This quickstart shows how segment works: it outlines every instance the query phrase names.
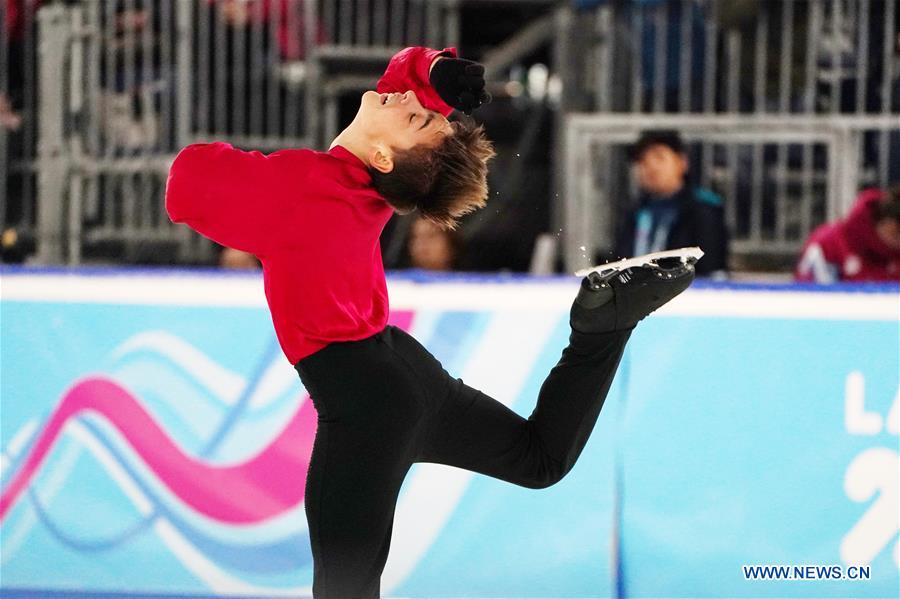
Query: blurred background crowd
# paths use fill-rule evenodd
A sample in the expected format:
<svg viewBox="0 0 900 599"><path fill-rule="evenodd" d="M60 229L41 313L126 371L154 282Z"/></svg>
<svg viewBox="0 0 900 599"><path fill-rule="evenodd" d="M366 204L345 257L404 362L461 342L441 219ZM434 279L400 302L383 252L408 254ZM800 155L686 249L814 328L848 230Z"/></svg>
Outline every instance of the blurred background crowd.
<svg viewBox="0 0 900 599"><path fill-rule="evenodd" d="M381 239L386 269L552 273L663 249L699 244L706 253L699 274L715 278L879 281L900 279L900 11L893 0L135 0L0 0L0 224L3 261L41 265L193 265L258 268L256 258L220 247L168 221L162 204L166 174L174 154L188 143L217 140L267 152L286 147L324 148L354 115L362 92L373 87L391 55L404 46L458 47L461 56L484 63L493 102L474 113L498 148L491 168L489 207L467 217L458 231L444 231L413 215L392 218Z"/></svg>

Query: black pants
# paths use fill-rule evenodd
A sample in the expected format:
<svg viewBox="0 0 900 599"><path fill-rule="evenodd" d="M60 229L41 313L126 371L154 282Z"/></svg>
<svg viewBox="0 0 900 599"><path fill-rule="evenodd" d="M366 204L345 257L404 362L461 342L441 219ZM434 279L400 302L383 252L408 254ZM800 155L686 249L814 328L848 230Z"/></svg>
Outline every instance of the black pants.
<svg viewBox="0 0 900 599"><path fill-rule="evenodd" d="M437 360L409 334L390 325L381 332L361 341L334 343L297 363L296 368L318 411L318 426L306 484L305 503L314 563L313 595L317 599L379 597L381 575L388 557L395 507L403 479L414 462L433 462L462 468L529 488L545 488L559 481L571 469L589 438L606 396L631 331L588 335L572 332L569 344L541 387L536 407L528 419L448 374Z"/></svg>

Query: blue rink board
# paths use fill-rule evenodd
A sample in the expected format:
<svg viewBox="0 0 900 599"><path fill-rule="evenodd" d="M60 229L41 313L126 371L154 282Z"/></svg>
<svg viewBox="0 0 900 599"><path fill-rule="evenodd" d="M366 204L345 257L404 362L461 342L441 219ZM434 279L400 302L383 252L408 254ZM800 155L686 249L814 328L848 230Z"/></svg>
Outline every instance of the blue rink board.
<svg viewBox="0 0 900 599"><path fill-rule="evenodd" d="M744 581L742 565L854 565L841 560L841 543L870 510L880 510L897 477L875 460L870 479L854 483L874 486L863 501L850 500L844 486L851 464L866 465L877 456L887 456L898 472L898 437L883 428L871 435L849 434L845 426L845 386L849 372L860 373L865 381L865 410L885 420L897 396L899 355L896 323L746 319L693 319L666 318L637 331L630 344L632 363L623 433L623 480L619 481L624 506L621 524L623 585L629 596L821 597L898 596L898 567L892 557L898 535L869 535L871 581Z"/></svg>
<svg viewBox="0 0 900 599"><path fill-rule="evenodd" d="M840 596L897 597L896 532L865 531L867 513L878 519L884 499L897 491L891 476L900 461L897 435L887 430L900 379L900 340L897 320L829 320L671 316L650 319L636 330L598 425L573 472L557 486L535 492L477 475L468 482L438 533L406 576L384 592L387 597L491 597L717 596L751 597ZM2 301L1 447L10 461L0 488L6 490L28 452L28 443L14 453L9 442L32 421L38 430L74 381L99 374L125 383L180 448L211 463L229 463L255 454L273 438L296 409L303 389L298 381L259 404L221 397L196 379L199 356L251 383L279 357L265 308L111 305ZM28 488L0 523L3 553L0 595L6 597L217 597L209 582L151 528L105 550L63 543L61 538L88 543L120 533L140 517L118 482L83 445L84 431L107 440L121 464L183 524L182 531L220 573L267 590L309 586L311 573L302 504L281 520L240 527L198 516L144 467L110 425L89 414L79 418L83 436L63 435ZM541 383L566 342L566 313L561 310L524 311L519 322L504 313L477 310L440 311L421 306L410 311L411 331L456 375L472 366L467 359L506 331L536 329L537 319L547 319L530 366L518 381L508 380L523 344L505 344L485 389L496 394L513 382L519 390L509 405L527 417ZM851 565L847 556L870 556L871 581L746 581L742 565ZM865 413L882 425L863 434L847 429L847 396L849 379L863 381ZM712 285L723 300L773 288ZM297 550L292 558L272 563L266 548L282 541ZM165 354L157 333L199 352ZM896 286L861 290L885 295L900 303ZM36 509L31 492L45 504L47 520ZM223 429L221 442L209 453L210 440ZM845 557L841 549L848 539L858 540ZM779 288L786 297L808 286ZM416 516L424 523L434 516L425 509ZM259 596L232 590L228 596Z"/></svg>

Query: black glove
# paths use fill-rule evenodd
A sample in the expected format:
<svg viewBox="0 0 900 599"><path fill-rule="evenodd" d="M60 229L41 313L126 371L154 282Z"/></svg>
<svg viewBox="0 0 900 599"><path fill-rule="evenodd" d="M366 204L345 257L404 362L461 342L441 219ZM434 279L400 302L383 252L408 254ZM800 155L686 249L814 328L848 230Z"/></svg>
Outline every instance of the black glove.
<svg viewBox="0 0 900 599"><path fill-rule="evenodd" d="M491 95L485 91L484 66L470 60L455 58L442 58L434 64L429 77L432 86L441 98L450 106L469 114L478 107L491 101Z"/></svg>

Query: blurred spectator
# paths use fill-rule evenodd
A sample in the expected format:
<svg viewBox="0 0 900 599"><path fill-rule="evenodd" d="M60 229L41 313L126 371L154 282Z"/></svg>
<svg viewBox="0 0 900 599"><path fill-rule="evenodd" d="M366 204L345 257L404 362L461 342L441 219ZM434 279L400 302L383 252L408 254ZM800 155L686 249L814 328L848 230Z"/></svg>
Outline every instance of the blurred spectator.
<svg viewBox="0 0 900 599"><path fill-rule="evenodd" d="M35 14L42 3L38 0L0 0L4 3L0 10L0 45L0 83L0 144L4 144L0 151L4 164L0 165L0 221L3 230L0 258L4 262L22 263L34 250L34 238L27 232L30 227L28 207L33 201L31 192L33 179L31 173L11 167L33 158L36 128L33 107L25 105L30 93L34 98L34 53L26 50L35 43Z"/></svg>
<svg viewBox="0 0 900 599"><path fill-rule="evenodd" d="M408 246L411 268L438 271L447 271L454 270L458 265L461 249L461 239L459 233L454 230L444 230L429 220L419 217L411 224Z"/></svg>
<svg viewBox="0 0 900 599"><path fill-rule="evenodd" d="M227 247L223 247L219 257L219 266L224 269L232 269L239 270L243 269L248 270L261 268L258 260L253 254Z"/></svg>
<svg viewBox="0 0 900 599"><path fill-rule="evenodd" d="M227 134L264 133L259 130L270 117L262 118L259 112L272 106L275 99L270 95L278 94L278 106L301 105L303 101L297 84L305 79L306 32L304 0L200 0L199 18L208 20L205 28L195 32L198 52L205 53L206 64L197 70L195 86L206 87L219 97L214 99L214 106L196 105L198 123L205 123L210 116L204 113L212 112L212 127L203 127ZM287 111L284 119L292 118L295 122L283 124L283 130L266 132L290 135L289 131L302 129L303 110ZM317 22L314 43L321 44L326 38L324 27ZM273 88L272 78L278 82Z"/></svg>
<svg viewBox="0 0 900 599"><path fill-rule="evenodd" d="M798 281L829 283L840 281L900 281L900 184L896 184L886 192L879 189L867 189L860 193L849 215L843 220L822 225L813 232L807 241L796 268L795 277Z"/></svg>
<svg viewBox="0 0 900 599"><path fill-rule="evenodd" d="M100 121L106 143L116 148L116 152L128 154L156 145L159 141L161 126L154 112L154 103L159 101L158 95L164 88L161 58L163 39L161 35L162 26L160 4L162 0L110 0L100 14L102 28L107 51L100 54L99 72L103 91L99 98L102 117ZM154 117L146 117L147 112Z"/></svg>
<svg viewBox="0 0 900 599"><path fill-rule="evenodd" d="M279 56L285 60L302 60L305 56L305 40L306 32L304 6L303 0L206 0L211 4L216 4L219 9L222 20L233 28L247 28L257 25L263 25L268 29L274 25L277 30L277 37ZM321 23L316 23L316 43L321 44L326 38L324 27Z"/></svg>
<svg viewBox="0 0 900 599"><path fill-rule="evenodd" d="M7 86L7 90L0 90L0 96L3 96L0 112L5 121L4 127L17 130L18 126L11 126L13 118L18 118L17 112L22 108L24 81L24 46L26 38L30 33L29 29L33 26L34 14L40 6L40 0L33 0L28 3L24 0L0 0L0 2L5 2L4 21L2 25L5 29L5 35L0 37L8 44L6 58L7 63L1 67L5 70L0 79Z"/></svg>
<svg viewBox="0 0 900 599"><path fill-rule="evenodd" d="M636 207L627 214L620 226L616 245L618 255L622 257L638 256L646 253L691 246L700 246L706 255L697 263L697 273L701 276L725 276L727 268L727 235L721 198L712 191L689 184L687 178L689 165L684 142L676 131L666 130L645 131L630 149L629 155L640 192Z"/></svg>
<svg viewBox="0 0 900 599"><path fill-rule="evenodd" d="M21 115L12 109L12 104L9 97L4 92L0 91L0 127L8 131L15 131L20 128L22 121Z"/></svg>
<svg viewBox="0 0 900 599"><path fill-rule="evenodd" d="M33 239L22 236L17 229L11 227L4 230L0 234L0 262L6 263L19 264L24 263L35 250L35 243Z"/></svg>

